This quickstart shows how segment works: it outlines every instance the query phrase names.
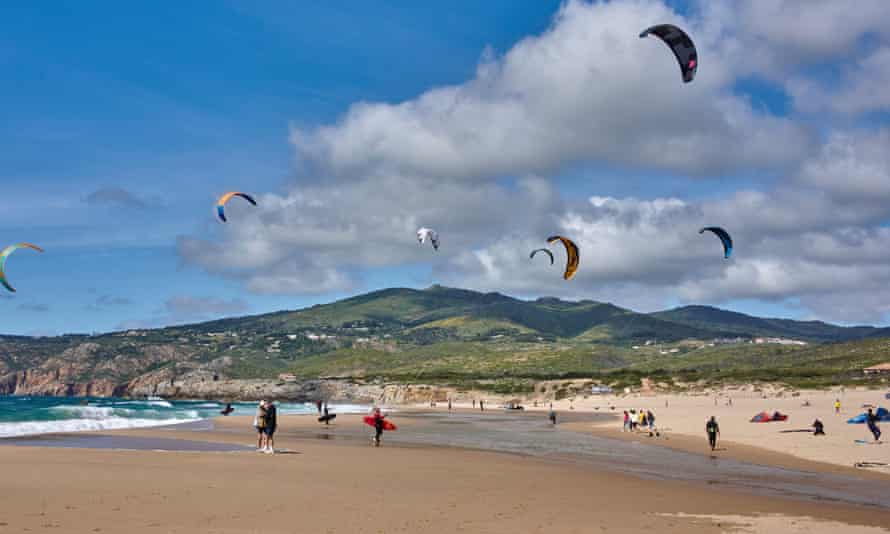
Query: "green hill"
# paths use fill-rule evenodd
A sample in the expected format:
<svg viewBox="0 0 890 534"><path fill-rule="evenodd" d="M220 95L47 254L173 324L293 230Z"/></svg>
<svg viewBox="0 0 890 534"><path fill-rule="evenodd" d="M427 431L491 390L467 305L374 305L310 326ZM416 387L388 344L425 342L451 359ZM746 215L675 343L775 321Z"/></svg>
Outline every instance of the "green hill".
<svg viewBox="0 0 890 534"><path fill-rule="evenodd" d="M632 379L642 374L718 380L789 377L810 383L856 378L862 366L889 359L884 350L890 331L871 327L844 327L813 321L760 318L704 306L690 306L645 315L607 303L542 298L529 301L498 294L434 286L424 290L397 288L378 291L304 309L220 320L191 325L90 336L63 336L52 338L0 337L0 392L13 390L23 380L41 378L60 383L55 391L75 391L77 382L103 376L110 388L149 376L158 381L193 375L199 378L269 378L288 371L302 377L337 376L447 382L526 380L598 375ZM744 342L755 337L774 337L806 341L807 345L755 344Z"/></svg>
<svg viewBox="0 0 890 534"><path fill-rule="evenodd" d="M783 337L818 342L840 341L862 339L880 334L887 335L885 331L870 326L844 327L833 325L819 321L799 321L771 318L760 318L707 306L694 305L653 313L651 316L668 321L694 327L720 330L731 334L752 337Z"/></svg>

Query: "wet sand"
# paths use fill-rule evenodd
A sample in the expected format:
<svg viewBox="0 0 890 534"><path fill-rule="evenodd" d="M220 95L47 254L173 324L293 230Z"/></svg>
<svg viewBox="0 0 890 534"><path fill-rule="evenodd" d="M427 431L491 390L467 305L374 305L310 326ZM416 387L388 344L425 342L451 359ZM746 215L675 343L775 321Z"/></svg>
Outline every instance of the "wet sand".
<svg viewBox="0 0 890 534"><path fill-rule="evenodd" d="M760 488L735 487L717 480L680 479L669 472L632 472L625 467L638 453L631 444L601 438L612 450L592 436L551 428L539 422L540 415L515 417L511 414L432 414L396 413L392 415L400 430L386 434L382 448L370 446L370 430L357 416L341 416L329 428L306 416L283 416L276 443L286 454L266 455L253 452L172 452L19 446L0 446L1 489L0 532L202 532L234 533L321 532L640 532L722 532L748 524L749 532L788 532L791 524L807 525L806 532L880 532L873 527L890 525L890 507L883 501L860 507L816 495L777 498ZM214 427L148 429L100 434L126 445L145 438L250 446L254 440L248 417L216 419ZM842 500L870 497L843 487L835 478L822 484L842 494ZM530 438L536 445L530 451L514 450ZM508 454L461 448L487 449L494 443ZM616 455L615 467L602 464L609 455ZM584 441L592 453L582 457Z"/></svg>

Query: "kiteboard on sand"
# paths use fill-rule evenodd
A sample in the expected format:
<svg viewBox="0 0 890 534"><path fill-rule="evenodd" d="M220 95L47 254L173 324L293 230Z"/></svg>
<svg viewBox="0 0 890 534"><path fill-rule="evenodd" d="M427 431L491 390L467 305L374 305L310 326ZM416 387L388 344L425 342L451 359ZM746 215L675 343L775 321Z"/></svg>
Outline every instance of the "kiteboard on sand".
<svg viewBox="0 0 890 534"><path fill-rule="evenodd" d="M325 423L331 421L337 417L337 414L326 414L328 415L323 415L319 417L318 418L318 422Z"/></svg>
<svg viewBox="0 0 890 534"><path fill-rule="evenodd" d="M394 431L398 428L391 422L385 419L384 418L383 425L383 430L388 431ZM370 426L375 427L374 417L370 416L365 416L363 419L366 424Z"/></svg>

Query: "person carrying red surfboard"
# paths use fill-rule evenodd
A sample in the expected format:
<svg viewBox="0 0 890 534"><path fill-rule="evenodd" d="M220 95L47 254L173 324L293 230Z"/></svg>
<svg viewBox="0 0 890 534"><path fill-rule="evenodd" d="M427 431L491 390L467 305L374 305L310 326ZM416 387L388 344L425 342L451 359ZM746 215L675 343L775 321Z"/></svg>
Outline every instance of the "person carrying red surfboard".
<svg viewBox="0 0 890 534"><path fill-rule="evenodd" d="M374 437L375 446L379 447L384 429L384 421L385 415L382 414L379 407L374 409L373 415L375 432L375 439Z"/></svg>
<svg viewBox="0 0 890 534"><path fill-rule="evenodd" d="M376 407L371 411L372 415L370 415L363 417L364 423L375 428L375 435L372 440L376 447L380 445L381 438L383 431L393 431L398 428L390 421L386 419L386 415L382 414L380 408Z"/></svg>

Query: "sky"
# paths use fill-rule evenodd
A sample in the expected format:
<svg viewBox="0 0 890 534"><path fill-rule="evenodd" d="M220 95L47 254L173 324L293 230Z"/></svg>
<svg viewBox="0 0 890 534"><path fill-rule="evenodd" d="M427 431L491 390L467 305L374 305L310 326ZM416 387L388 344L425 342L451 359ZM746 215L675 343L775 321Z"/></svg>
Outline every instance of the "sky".
<svg viewBox="0 0 890 534"><path fill-rule="evenodd" d="M302 2L184 2L173 6L93 1L48 6L29 2L0 8L0 244L34 242L46 251L18 250L5 267L17 292L0 294L1 333L39 335L151 327L303 307L385 287L426 287L435 283L530 298L545 296L606 301L643 312L694 303L714 305L751 314L854 324L890 325L890 40L884 0L860 0L855 11L833 0L553 1L532 2L455 0L435 3L377 2L368 6ZM699 68L695 81L685 85L670 50L656 38L638 39L640 30L662 22L684 27L698 46ZM559 267L527 254L554 233L570 236L581 248L581 269L566 283ZM215 198L232 189L252 194L259 206L233 199L224 225L214 215ZM725 261L718 239L697 229L715 224L731 231L735 255ZM414 233L421 225L439 231L440 250L418 244Z"/></svg>

